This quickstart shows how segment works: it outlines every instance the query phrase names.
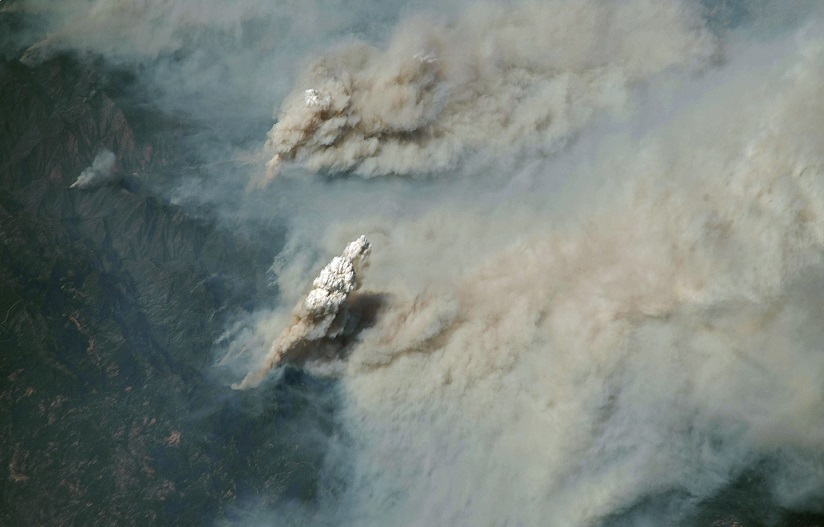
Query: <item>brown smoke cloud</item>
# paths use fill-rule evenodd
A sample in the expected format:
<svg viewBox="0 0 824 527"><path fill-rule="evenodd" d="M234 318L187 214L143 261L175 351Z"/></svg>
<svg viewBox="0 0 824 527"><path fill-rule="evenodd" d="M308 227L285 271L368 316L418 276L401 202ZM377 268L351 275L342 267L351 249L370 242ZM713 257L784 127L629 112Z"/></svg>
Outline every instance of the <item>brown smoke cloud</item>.
<svg viewBox="0 0 824 527"><path fill-rule="evenodd" d="M313 171L350 171L366 177L394 174L409 175L449 169L465 154L482 149L498 152L531 144L549 151L558 149L603 111L624 112L631 103L630 89L638 82L677 66L693 67L706 63L716 51L716 41L685 2L633 0L619 2L554 0L510 5L482 4L467 9L454 23L445 25L423 18L407 20L399 27L384 50L359 42L331 52L312 63L300 78L295 91L285 101L266 144L272 156L268 166L270 178L278 173L283 162L297 161Z"/></svg>

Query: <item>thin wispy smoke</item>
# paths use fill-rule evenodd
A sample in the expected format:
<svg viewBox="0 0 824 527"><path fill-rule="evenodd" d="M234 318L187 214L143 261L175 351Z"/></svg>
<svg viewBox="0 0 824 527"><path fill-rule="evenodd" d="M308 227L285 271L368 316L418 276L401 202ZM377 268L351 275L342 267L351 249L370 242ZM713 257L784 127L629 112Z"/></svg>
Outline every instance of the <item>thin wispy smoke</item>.
<svg viewBox="0 0 824 527"><path fill-rule="evenodd" d="M222 126L233 129L247 127L257 119L266 124L275 106L291 88L291 80L308 53L322 49L335 40L355 34L365 37L381 33L405 3L379 0L360 0L341 10L336 0L239 0L228 2L217 0L147 0L136 2L128 0L25 0L6 5L0 2L0 9L38 16L42 24L28 28L26 40L35 41L23 55L23 62L33 65L62 52L104 56L111 63L131 68L136 72L153 103L167 110L180 111L209 122L221 121Z"/></svg>

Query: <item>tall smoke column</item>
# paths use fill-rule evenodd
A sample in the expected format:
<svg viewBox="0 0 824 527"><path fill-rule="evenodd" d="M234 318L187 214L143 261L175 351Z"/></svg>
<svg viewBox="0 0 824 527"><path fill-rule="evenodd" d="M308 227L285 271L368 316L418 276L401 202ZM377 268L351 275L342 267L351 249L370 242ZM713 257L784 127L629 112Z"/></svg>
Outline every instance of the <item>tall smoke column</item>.
<svg viewBox="0 0 824 527"><path fill-rule="evenodd" d="M291 324L285 328L274 342L262 365L258 369L250 371L241 382L233 385L234 389L244 389L258 386L274 368L286 361L296 360L306 357L308 344L326 339L333 339L343 334L348 317L346 302L352 292L356 291L361 285L361 273L366 268L371 248L370 242L363 235L347 245L340 257L335 257L321 271L313 283L313 288L308 294L293 310L293 319Z"/></svg>

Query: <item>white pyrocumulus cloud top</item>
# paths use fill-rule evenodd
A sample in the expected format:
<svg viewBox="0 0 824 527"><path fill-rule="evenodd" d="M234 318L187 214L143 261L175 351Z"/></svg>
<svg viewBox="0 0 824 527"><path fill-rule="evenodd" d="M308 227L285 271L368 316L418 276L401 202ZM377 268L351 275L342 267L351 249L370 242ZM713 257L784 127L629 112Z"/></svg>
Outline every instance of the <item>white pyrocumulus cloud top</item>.
<svg viewBox="0 0 824 527"><path fill-rule="evenodd" d="M263 363L247 374L241 382L233 386L239 390L254 387L261 383L273 369L285 362L302 359L309 355L314 342L338 337L345 331L349 316L346 304L347 299L361 284L363 271L366 267L371 249L371 245L364 235L348 244L341 255L333 258L320 272L313 282L313 288L293 310L292 320L275 340Z"/></svg>

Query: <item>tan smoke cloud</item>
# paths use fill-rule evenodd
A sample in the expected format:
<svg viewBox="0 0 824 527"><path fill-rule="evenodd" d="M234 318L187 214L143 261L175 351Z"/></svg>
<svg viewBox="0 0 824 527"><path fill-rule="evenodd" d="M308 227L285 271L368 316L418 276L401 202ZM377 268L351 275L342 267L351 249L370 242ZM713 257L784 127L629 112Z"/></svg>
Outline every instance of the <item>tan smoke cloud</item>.
<svg viewBox="0 0 824 527"><path fill-rule="evenodd" d="M351 171L366 177L394 174L410 175L450 168L466 153L481 149L499 151L509 148L538 145L549 152L560 147L603 110L618 112L628 109L631 88L640 81L677 66L690 67L706 63L716 51L716 41L684 1L627 0L619 2L554 0L546 2L473 5L453 23L446 25L422 18L404 21L384 50L359 42L331 52L312 63L302 75L293 94L286 99L266 144L273 156L268 164L270 178L279 172L283 162L296 160L313 171Z"/></svg>
<svg viewBox="0 0 824 527"><path fill-rule="evenodd" d="M818 21L794 37L768 43L736 42L727 49L730 61L702 73L702 78L657 73L710 58L715 43L682 3L630 2L550 3L559 19L540 19L540 6L485 7L472 10L452 26L421 26L420 20L403 25L385 51L359 44L331 53L310 67L269 136L275 164L295 160L314 170L349 170L365 176L438 170L472 149L504 150L538 143L551 152L575 133L590 138L590 148L537 157L533 186L506 196L484 197L487 183L517 177L526 164L504 155L494 169L477 166L471 182L435 181L446 195L406 217L345 204L345 188L358 184L364 200L399 199L389 181L306 182L311 191L332 193L345 215L319 207L295 219L293 235L327 250L364 231L375 244L367 286L387 297L373 324L356 335L344 364L307 363L312 371L339 375L343 402L339 421L351 445L328 456L329 479L346 482L322 505L345 525L536 525L594 526L645 498L671 492L697 502L716 494L764 458L777 459L780 469L766 475L768 490L781 506L816 507L824 498L824 412L824 332L817 315L824 310L824 130L824 42ZM632 86L642 80L668 100L665 114L630 105ZM641 113L593 139L594 115L603 109ZM537 36L528 30L533 19L561 33ZM671 21L638 32L637 20ZM556 91L558 75L576 89ZM482 60L463 50L493 50ZM528 41L543 53L530 58ZM324 238L316 225L330 225ZM510 73L525 73L518 85Z"/></svg>
<svg viewBox="0 0 824 527"><path fill-rule="evenodd" d="M714 88L660 129L651 130L639 141L611 140L579 177L601 181L602 190L589 194L572 191L577 219L555 215L529 200L485 210L435 210L415 220L357 222L329 235L333 240L354 229L379 231L369 279L370 288L390 293L392 299L352 351L343 380L348 401L345 418L360 452L349 470L350 492L338 504L361 525L454 524L528 524L545 517L560 525L592 525L643 496L672 489L707 497L759 457L781 451L808 464L776 484L778 498L786 503L816 503L824 480L821 470L824 412L824 333L817 319L824 305L821 266L824 241L824 42L813 35L803 38L790 59L746 63L715 79ZM753 72L764 82L754 89Z"/></svg>

